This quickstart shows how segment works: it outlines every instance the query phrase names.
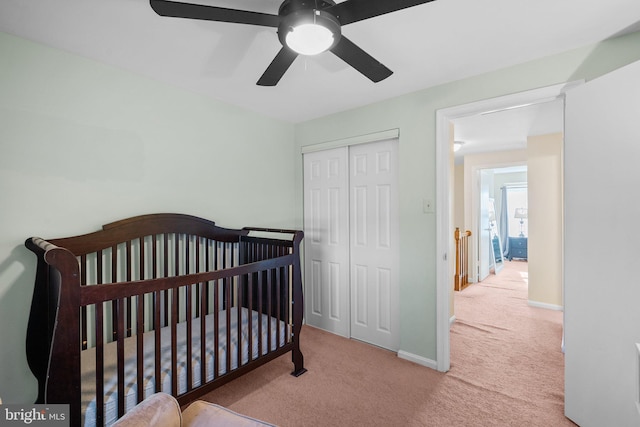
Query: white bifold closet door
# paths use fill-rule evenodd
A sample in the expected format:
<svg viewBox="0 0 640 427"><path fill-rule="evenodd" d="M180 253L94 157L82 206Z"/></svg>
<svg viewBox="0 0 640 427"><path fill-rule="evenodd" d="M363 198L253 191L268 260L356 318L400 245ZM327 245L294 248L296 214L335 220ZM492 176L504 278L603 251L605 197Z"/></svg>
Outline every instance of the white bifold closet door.
<svg viewBox="0 0 640 427"><path fill-rule="evenodd" d="M350 337L349 314L349 233L348 147L334 149L304 154L304 220L305 296L305 315L306 323L346 337Z"/></svg>
<svg viewBox="0 0 640 427"><path fill-rule="evenodd" d="M398 148L397 138L304 154L305 274L305 311L307 323L343 336L357 339L396 351L399 346L399 285Z"/></svg>

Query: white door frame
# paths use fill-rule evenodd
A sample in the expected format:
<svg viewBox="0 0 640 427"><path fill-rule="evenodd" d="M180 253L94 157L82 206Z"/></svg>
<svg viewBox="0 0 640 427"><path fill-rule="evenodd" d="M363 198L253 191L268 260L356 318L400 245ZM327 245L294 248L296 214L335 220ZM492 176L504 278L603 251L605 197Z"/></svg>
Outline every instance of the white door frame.
<svg viewBox="0 0 640 427"><path fill-rule="evenodd" d="M452 150L450 146L450 120L489 111L498 110L510 107L550 101L562 95L568 89L584 82L578 81L546 87L443 109L436 110L436 257L436 346L437 370L443 372L450 370L450 297L452 283L449 256L456 256L453 246L452 231L450 227L452 213L450 207L451 198L450 191L450 169Z"/></svg>
<svg viewBox="0 0 640 427"><path fill-rule="evenodd" d="M491 267L495 267L493 260L493 249L489 224L488 206L489 202L489 186L486 175L490 172L493 176L491 169L478 169L472 178L476 178L476 184L475 191L478 196L478 201L477 210L472 210L472 215L475 219L477 223L477 227L473 228L471 237L476 236L475 245L477 249L477 254L478 268L473 270L472 273L477 273L477 281L481 281L487 278L491 272ZM491 184L493 187L493 178Z"/></svg>
<svg viewBox="0 0 640 427"><path fill-rule="evenodd" d="M469 250L470 273L469 282L474 283L481 281L479 277L480 264L479 245L479 239L481 223L480 218L481 202L479 192L481 178L480 175L483 170L491 169L490 170L516 166L527 166L526 162L515 161L503 162L496 161L487 163L475 164L469 169L465 169L465 181L464 190L465 194L470 194L470 202L465 214L465 225L470 224L466 228L472 231Z"/></svg>

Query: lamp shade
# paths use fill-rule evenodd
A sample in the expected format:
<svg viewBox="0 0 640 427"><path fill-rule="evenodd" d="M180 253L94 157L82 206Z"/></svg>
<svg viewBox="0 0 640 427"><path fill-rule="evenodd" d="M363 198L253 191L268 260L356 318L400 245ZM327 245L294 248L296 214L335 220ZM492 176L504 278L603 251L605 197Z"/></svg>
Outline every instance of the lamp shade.
<svg viewBox="0 0 640 427"><path fill-rule="evenodd" d="M514 218L526 219L528 216L528 209L526 208L516 208L515 211Z"/></svg>

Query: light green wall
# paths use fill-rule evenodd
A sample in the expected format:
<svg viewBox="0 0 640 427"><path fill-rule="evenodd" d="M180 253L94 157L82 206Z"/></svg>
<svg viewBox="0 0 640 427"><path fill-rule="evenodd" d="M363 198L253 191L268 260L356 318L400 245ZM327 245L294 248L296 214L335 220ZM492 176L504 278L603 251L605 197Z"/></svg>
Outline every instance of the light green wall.
<svg viewBox="0 0 640 427"><path fill-rule="evenodd" d="M35 271L35 256L22 245L29 236L52 238L95 231L103 224L133 215L160 212L181 212L209 218L226 227L256 226L291 227L296 225L297 210L294 205L294 157L291 149L294 132L293 126L160 84L154 81L4 34L0 33L0 395L5 403L33 402L37 387L27 365L25 355L25 334Z"/></svg>
<svg viewBox="0 0 640 427"><path fill-rule="evenodd" d="M35 398L35 384L24 357L24 340L34 276L34 256L22 246L28 236L56 237L92 231L102 224L131 215L164 211L177 211L203 216L229 227L248 225L302 227L302 146L396 128L400 129L401 290L401 350L424 358L435 359L435 280L436 216L422 212L422 199L435 200L435 110L581 78L588 80L640 58L640 37L638 33L594 46L424 90L364 107L293 126L163 85L152 80L0 33L0 236L0 396L6 403L27 402Z"/></svg>
<svg viewBox="0 0 640 427"><path fill-rule="evenodd" d="M367 106L296 125L296 150L299 154L302 146L395 128L400 129L400 260L400 296L401 350L431 360L436 359L436 272L435 268L436 230L436 215L422 213L422 199L435 200L436 183L435 144L435 112L439 109L579 79L589 80L640 58L640 32L592 46L579 49L478 76L430 88ZM300 157L296 163L296 199L298 206L302 207L302 162Z"/></svg>

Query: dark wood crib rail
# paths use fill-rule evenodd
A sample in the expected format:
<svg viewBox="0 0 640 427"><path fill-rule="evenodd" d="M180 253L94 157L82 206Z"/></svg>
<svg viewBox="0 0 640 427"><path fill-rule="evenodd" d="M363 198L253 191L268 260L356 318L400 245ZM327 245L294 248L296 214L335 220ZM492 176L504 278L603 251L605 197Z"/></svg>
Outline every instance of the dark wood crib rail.
<svg viewBox="0 0 640 427"><path fill-rule="evenodd" d="M96 366L102 366L105 343L116 342L118 350L118 378L123 378L124 338L134 336L137 341L137 402L143 400L142 334L154 329L158 344L160 327L172 327L172 392L183 404L291 350L295 376L305 372L299 341L303 312L299 244L303 238L301 231L252 228L234 230L217 227L212 221L180 214L155 214L132 218L103 226L103 230L75 237L49 240L30 238L24 244L38 256L36 279L27 336L27 356L30 368L38 380L38 403L70 403L72 425L80 424L81 414L80 352L88 347L96 349ZM242 306L279 319L291 328L284 345L271 351L271 327L267 344L259 343L267 352L243 365L238 351L237 369L231 370L231 353L227 350L226 372L218 377L216 367L213 382L205 383L206 367L201 363L202 384L192 388L191 339L192 322L200 322L203 329L205 315L225 309L229 326L232 306ZM187 392L179 394L176 375L176 323L187 321ZM100 392L104 385L101 372L96 373L98 423L102 423L104 397ZM124 413L124 385L118 380L118 417ZM156 392L160 389L159 351L156 347ZM200 360L205 360L205 345L200 346ZM276 328L277 342L281 343L280 328ZM277 237L253 236L260 233ZM227 332L228 348L230 336Z"/></svg>

